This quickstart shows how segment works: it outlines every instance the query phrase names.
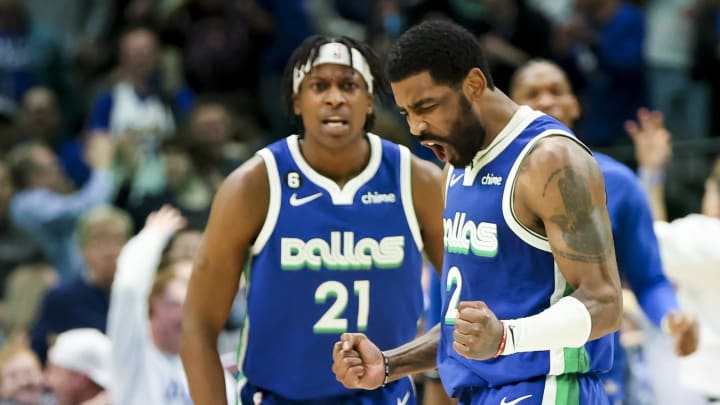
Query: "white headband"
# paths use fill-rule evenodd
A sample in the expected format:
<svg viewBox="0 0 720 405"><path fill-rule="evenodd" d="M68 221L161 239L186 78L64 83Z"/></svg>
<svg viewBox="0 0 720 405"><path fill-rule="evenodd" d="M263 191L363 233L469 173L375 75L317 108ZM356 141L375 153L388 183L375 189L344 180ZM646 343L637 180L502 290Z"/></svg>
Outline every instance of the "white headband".
<svg viewBox="0 0 720 405"><path fill-rule="evenodd" d="M320 46L318 50L318 54L314 61L308 60L305 64L294 67L293 72L293 94L297 94L301 83L307 73L315 66L323 64L335 64L349 66L356 70L363 78L367 85L369 93L373 94L373 77L371 73L369 65L362 53L355 48L351 48L344 44L337 42L331 42ZM352 57L351 59L349 49L351 52Z"/></svg>

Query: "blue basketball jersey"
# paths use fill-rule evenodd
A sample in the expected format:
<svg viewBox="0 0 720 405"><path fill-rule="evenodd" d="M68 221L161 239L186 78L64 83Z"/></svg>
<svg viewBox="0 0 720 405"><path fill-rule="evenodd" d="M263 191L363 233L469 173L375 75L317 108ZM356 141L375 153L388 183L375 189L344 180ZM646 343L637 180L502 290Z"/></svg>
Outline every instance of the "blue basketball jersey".
<svg viewBox="0 0 720 405"><path fill-rule="evenodd" d="M382 349L388 349L414 339L424 304L421 286L422 241L411 194L411 155L408 149L386 141L369 133L370 158L366 168L342 187L312 169L301 155L298 137L294 135L272 144L258 152L267 167L270 189L270 200L267 218L251 250L248 296L248 314L239 361L245 378L254 385L290 399L309 399L347 394L351 392L338 383L331 369L333 346L343 332L364 332Z"/></svg>
<svg viewBox="0 0 720 405"><path fill-rule="evenodd" d="M442 296L442 333L438 355L438 368L447 392L454 396L469 387L497 387L542 376L607 371L612 365L612 336L607 336L588 343L583 347L549 351L523 352L482 361L466 359L452 348L454 325L459 301L483 300L499 319L514 319L537 314L573 291L556 266L547 238L525 227L515 218L512 204L514 185L520 163L537 140L549 136L564 136L579 143L570 131L557 121L528 107L521 107L511 120L486 149L476 156L471 166L449 171L446 187L446 205L444 215L444 237L445 251L441 284ZM564 388L548 383L548 395L557 395Z"/></svg>

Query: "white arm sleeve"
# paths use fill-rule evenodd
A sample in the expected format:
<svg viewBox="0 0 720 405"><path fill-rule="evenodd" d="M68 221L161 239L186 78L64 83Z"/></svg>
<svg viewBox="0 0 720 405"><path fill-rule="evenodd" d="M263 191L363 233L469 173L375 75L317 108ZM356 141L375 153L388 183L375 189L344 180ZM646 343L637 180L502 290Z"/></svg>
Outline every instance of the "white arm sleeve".
<svg viewBox="0 0 720 405"><path fill-rule="evenodd" d="M523 318L502 321L505 329L506 339L506 345L501 355L512 354L518 352L543 351L568 347L575 348L583 346L588 340L591 330L591 317L587 308L582 302L571 296L566 296L539 314Z"/></svg>
<svg viewBox="0 0 720 405"><path fill-rule="evenodd" d="M163 250L168 238L161 233L150 229L144 229L124 246L118 258L116 273L113 283L108 318L108 334L112 342L112 373L113 383L110 390L111 402L119 404L130 403L126 396L133 392L133 387L137 386L143 378L148 350L153 343L150 330L148 317L149 313L148 298L156 270L160 262Z"/></svg>

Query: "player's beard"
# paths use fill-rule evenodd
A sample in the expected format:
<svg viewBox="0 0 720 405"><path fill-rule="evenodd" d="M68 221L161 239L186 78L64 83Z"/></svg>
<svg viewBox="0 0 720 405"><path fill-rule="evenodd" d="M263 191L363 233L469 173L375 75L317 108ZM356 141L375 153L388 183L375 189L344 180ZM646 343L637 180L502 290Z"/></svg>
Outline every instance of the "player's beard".
<svg viewBox="0 0 720 405"><path fill-rule="evenodd" d="M452 165L457 168L468 166L482 146L486 136L486 132L481 123L474 114L471 106L469 102L463 94L459 92L459 99L460 111L451 127L450 133L446 136L442 136L431 133L425 133L420 136L420 140L436 141L445 143L454 151L455 157L447 161Z"/></svg>

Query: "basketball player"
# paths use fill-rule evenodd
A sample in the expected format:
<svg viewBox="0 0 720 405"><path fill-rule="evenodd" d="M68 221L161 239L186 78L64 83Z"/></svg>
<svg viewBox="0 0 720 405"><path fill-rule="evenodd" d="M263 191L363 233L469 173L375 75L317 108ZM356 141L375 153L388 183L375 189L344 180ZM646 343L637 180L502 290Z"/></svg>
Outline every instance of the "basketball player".
<svg viewBox="0 0 720 405"><path fill-rule="evenodd" d="M377 391L350 391L337 382L330 369L332 344L345 332L365 332L382 347L390 348L414 339L424 300L420 283L423 246L432 263L438 267L442 258L442 172L431 163L412 156L408 150L368 132L373 123L373 98L386 86L379 62L368 46L345 37L337 39L318 36L305 40L294 53L285 72L285 88L288 109L301 121L301 135L292 135L266 147L227 178L217 194L193 272L185 316L182 355L195 404L224 404L221 368L215 341L226 319L244 266L248 261L248 315L240 354L241 380L240 400L244 404L416 404L414 389L409 378L400 379Z"/></svg>
<svg viewBox="0 0 720 405"><path fill-rule="evenodd" d="M601 172L588 150L561 122L526 107L520 107L493 85L481 47L471 33L448 21L427 21L403 33L388 55L387 69L397 104L406 117L412 132L442 160L448 163L444 217L445 245L442 272L443 308L440 326L409 343L384 352L362 333L345 333L335 345L333 369L337 377L346 387L373 389L406 375L428 369L437 364L445 389L463 404L608 404L598 374L611 368L613 343L610 334L618 329L621 317L621 292Z"/></svg>
<svg viewBox="0 0 720 405"><path fill-rule="evenodd" d="M646 196L634 173L621 163L606 155L595 152L594 154L605 180L608 199L608 208L612 226L619 272L632 289L645 313L654 324L668 333L673 339L676 355L685 356L693 353L697 347L699 330L697 321L694 315L680 311L677 298L673 287L664 274L653 226L653 218ZM545 112L572 128L580 113L580 105L571 88L568 78L558 65L546 60L536 60L519 67L512 80L511 95L514 101ZM627 367L625 352L620 346L619 333L615 333L614 365L611 372L603 375L604 385L612 403L621 403L625 398L624 380Z"/></svg>

